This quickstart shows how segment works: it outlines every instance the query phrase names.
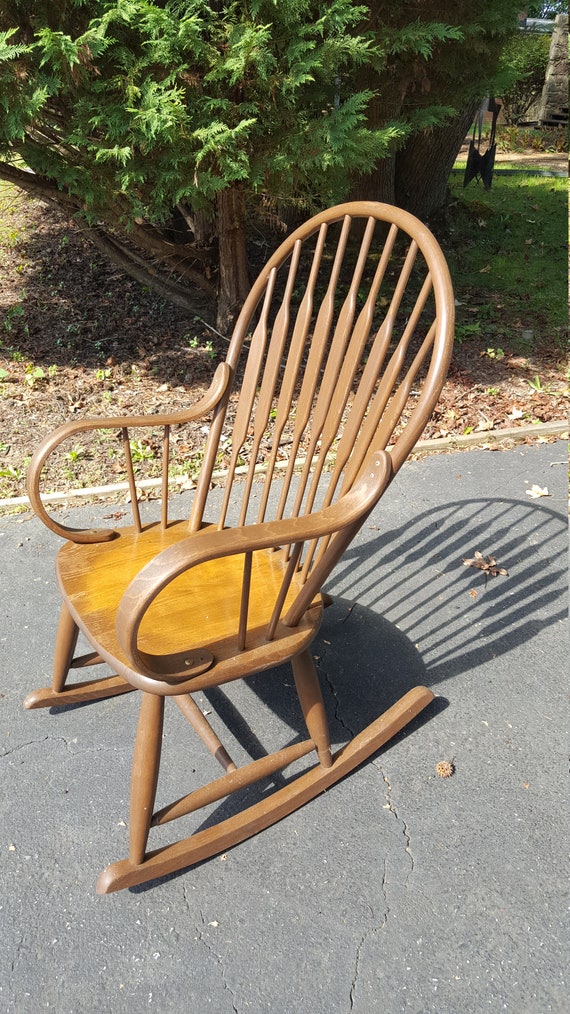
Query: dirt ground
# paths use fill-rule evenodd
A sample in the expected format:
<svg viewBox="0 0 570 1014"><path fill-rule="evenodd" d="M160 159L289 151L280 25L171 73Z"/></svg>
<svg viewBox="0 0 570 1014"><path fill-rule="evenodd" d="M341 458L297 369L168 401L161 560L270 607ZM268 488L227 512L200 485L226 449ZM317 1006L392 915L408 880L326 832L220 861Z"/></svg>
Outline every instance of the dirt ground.
<svg viewBox="0 0 570 1014"><path fill-rule="evenodd" d="M218 360L225 355L226 341L212 329L212 307L198 296L193 317L154 296L105 261L62 214L37 202L22 199L0 209L0 499L24 496L26 465L40 438L60 423L81 416L135 414L183 409L206 389ZM501 358L491 358L469 343L457 344L450 373L439 407L424 434L428 438L458 437L468 433L480 433L482 442L490 433L519 427L530 431L527 442L540 438L537 423L568 419L568 387L560 348L536 348L527 356L505 347ZM104 444L69 449L62 475L67 488L113 481L113 462ZM196 457L203 437L198 429L186 436L180 452L188 460ZM152 457L152 448L141 442L140 457Z"/></svg>

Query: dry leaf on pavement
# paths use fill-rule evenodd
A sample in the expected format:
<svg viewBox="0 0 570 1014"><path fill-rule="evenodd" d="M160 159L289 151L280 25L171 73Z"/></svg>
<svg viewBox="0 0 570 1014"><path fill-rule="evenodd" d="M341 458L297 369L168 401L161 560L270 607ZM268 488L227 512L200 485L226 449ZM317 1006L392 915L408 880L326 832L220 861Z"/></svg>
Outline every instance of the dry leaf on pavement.
<svg viewBox="0 0 570 1014"><path fill-rule="evenodd" d="M542 488L535 484L534 484L524 492L532 498L538 498L553 495L548 492L547 487Z"/></svg>
<svg viewBox="0 0 570 1014"><path fill-rule="evenodd" d="M489 556L488 562L479 551L475 551L474 558L468 559L463 559L463 564L483 571L486 579L490 576L498 576L496 575L508 576L508 571L504 568L498 567L494 556Z"/></svg>

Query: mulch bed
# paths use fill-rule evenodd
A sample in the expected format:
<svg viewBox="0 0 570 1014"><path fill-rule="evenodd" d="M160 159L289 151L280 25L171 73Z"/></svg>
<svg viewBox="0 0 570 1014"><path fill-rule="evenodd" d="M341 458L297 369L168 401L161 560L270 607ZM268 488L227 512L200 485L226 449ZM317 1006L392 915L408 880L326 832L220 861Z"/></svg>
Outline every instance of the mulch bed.
<svg viewBox="0 0 570 1014"><path fill-rule="evenodd" d="M207 387L217 362L225 355L226 341L212 329L212 307L198 296L194 316L156 298L105 261L60 212L24 198L3 211L3 241L0 258L0 498L19 497L25 493L25 466L40 438L60 423L81 416L130 414L179 410L196 400ZM519 427L532 430L525 440L539 440L540 423L567 420L568 388L560 348L533 346L532 353L526 356L504 346L500 354L466 341L457 347L441 401L424 435L428 438L458 437L466 433L480 433L483 444L488 433ZM103 443L94 443L88 452L83 446L64 461L66 485L95 485L113 480L113 452ZM203 438L199 432L187 437L183 452L192 457ZM142 445L141 456L151 456L152 449Z"/></svg>

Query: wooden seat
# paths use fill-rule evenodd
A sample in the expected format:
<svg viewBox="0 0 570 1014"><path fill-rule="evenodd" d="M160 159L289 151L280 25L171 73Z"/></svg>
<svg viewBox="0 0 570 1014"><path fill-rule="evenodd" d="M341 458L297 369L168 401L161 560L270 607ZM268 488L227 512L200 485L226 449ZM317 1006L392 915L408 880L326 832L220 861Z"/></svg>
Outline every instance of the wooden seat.
<svg viewBox="0 0 570 1014"><path fill-rule="evenodd" d="M132 768L129 856L103 870L96 885L100 894L146 882L209 857L274 823L338 780L372 754L428 704L433 695L424 686L413 689L332 756L324 703L310 649L327 600L323 584L422 433L443 385L453 342L454 299L447 266L438 244L423 223L398 209L369 201L338 206L317 215L285 239L254 283L208 393L185 413L79 420L62 426L43 441L30 464L28 487L33 508L43 521L66 540L56 559L62 599L51 686L28 694L25 707L62 706L137 690L142 700ZM80 434L102 430L117 431L122 442L134 516L129 527L70 530L49 515L41 496L41 474L47 459ZM271 668L289 660L307 729L306 738L237 767L191 695ZM155 810L166 699L171 697L224 770L220 777ZM166 846L148 850L150 828L181 817L279 771L315 751L317 762L266 797L223 821ZM173 431L200 418L209 421L190 519L171 519L169 466ZM132 427L162 428L161 520L148 525L141 522L132 456ZM68 683L70 669L84 669L106 662L113 675ZM223 458L224 490L212 490L212 476ZM93 647L88 655L75 655L79 630Z"/></svg>

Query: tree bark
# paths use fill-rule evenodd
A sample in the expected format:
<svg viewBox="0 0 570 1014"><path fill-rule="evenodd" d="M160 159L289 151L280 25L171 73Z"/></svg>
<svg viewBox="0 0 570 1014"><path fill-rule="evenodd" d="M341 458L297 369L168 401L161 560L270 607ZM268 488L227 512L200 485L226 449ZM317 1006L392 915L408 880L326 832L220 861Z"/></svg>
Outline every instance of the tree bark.
<svg viewBox="0 0 570 1014"><path fill-rule="evenodd" d="M472 100L460 114L444 126L413 135L396 155L395 162L395 203L423 219L427 219L443 207L447 199L449 175L459 150L481 102L481 96Z"/></svg>
<svg viewBox="0 0 570 1014"><path fill-rule="evenodd" d="M231 186L219 192L217 200L219 255L219 283L216 327L220 333L229 337L236 319L250 289L246 243L246 217L245 196L242 188L238 186Z"/></svg>
<svg viewBox="0 0 570 1014"><path fill-rule="evenodd" d="M6 162L0 162L0 178L20 188L34 197L57 205L72 212L80 210L81 206L80 200L70 195L65 190L59 190L55 183L31 171L25 170Z"/></svg>
<svg viewBox="0 0 570 1014"><path fill-rule="evenodd" d="M395 204L395 152L379 161L373 171L365 174L360 174L353 178L349 196L349 200L371 200ZM368 121L370 126L377 128L384 126L391 120L397 121L400 112L402 99L398 89L394 86L380 90L378 95L373 98L368 109ZM369 76L364 71L358 85L364 87L375 86L370 84Z"/></svg>
<svg viewBox="0 0 570 1014"><path fill-rule="evenodd" d="M372 172L358 177L351 188L350 200L370 200L384 202L390 204L395 204L395 174L396 158L394 154L381 160Z"/></svg>

